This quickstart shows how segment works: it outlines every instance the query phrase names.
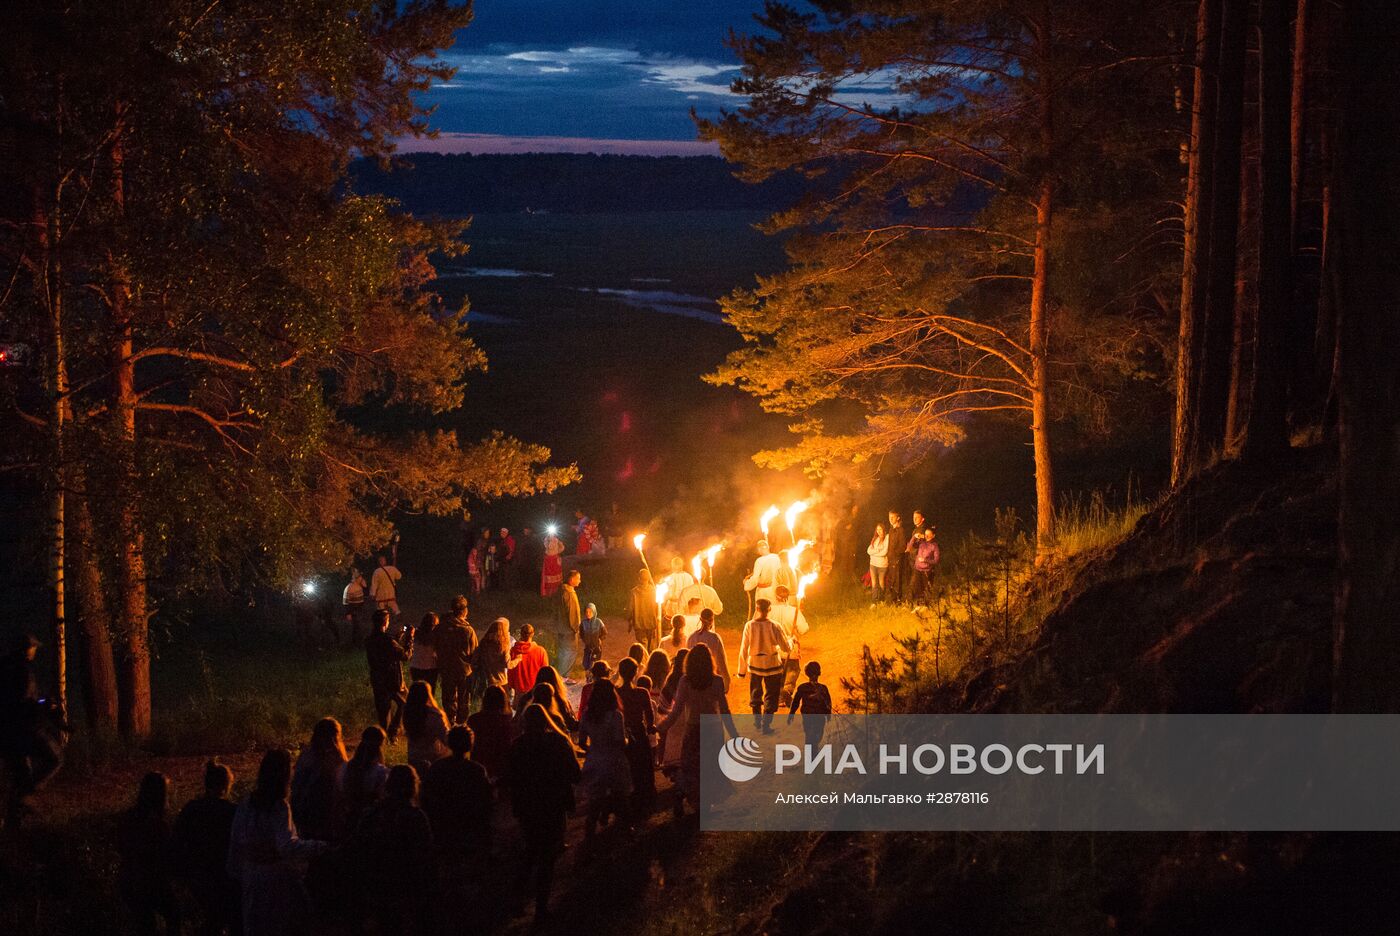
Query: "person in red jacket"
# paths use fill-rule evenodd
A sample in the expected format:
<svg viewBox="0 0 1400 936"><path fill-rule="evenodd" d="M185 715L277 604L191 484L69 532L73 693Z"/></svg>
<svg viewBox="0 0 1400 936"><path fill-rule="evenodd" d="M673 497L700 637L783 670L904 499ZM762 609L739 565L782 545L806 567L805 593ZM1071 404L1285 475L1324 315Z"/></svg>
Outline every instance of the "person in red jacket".
<svg viewBox="0 0 1400 936"><path fill-rule="evenodd" d="M521 626L519 640L511 647L509 661L509 684L516 700L533 690L538 671L549 664L547 651L541 646L533 642L534 627L528 623Z"/></svg>

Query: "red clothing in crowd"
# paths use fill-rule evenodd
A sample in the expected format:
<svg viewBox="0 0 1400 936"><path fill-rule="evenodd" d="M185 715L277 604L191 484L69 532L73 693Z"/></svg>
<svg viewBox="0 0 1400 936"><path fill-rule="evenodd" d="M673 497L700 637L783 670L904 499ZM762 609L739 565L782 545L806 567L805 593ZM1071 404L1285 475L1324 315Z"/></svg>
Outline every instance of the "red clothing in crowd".
<svg viewBox="0 0 1400 936"><path fill-rule="evenodd" d="M543 647L533 642L516 641L510 651L511 661L520 660L509 671L509 685L517 694L530 692L533 688L539 670L548 665L548 655Z"/></svg>

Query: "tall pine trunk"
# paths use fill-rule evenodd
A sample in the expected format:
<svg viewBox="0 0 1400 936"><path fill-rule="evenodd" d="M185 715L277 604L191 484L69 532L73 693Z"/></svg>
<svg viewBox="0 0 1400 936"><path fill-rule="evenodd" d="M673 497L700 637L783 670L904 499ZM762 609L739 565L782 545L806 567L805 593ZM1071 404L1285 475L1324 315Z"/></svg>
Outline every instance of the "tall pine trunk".
<svg viewBox="0 0 1400 936"><path fill-rule="evenodd" d="M1191 457L1197 448L1202 332L1209 275L1214 136L1221 0L1199 0L1198 8L1191 124L1184 215L1184 246L1176 376L1176 404L1172 453L1172 485L1179 485L1196 470Z"/></svg>
<svg viewBox="0 0 1400 936"><path fill-rule="evenodd" d="M1288 414L1289 348L1296 336L1291 280L1290 159L1291 62L1289 52L1289 0L1259 0L1259 97L1260 175L1258 307L1254 337L1255 354L1250 411L1241 455L1252 462L1275 457L1289 447Z"/></svg>
<svg viewBox="0 0 1400 936"><path fill-rule="evenodd" d="M50 598L50 622L54 659L54 697L61 710L67 712L67 550L66 497L69 484L66 439L71 418L64 312L64 296L60 250L63 233L60 218L61 188L55 188L53 204L47 204L36 192L34 225L40 236L39 290L48 315L49 336L47 386L49 397L49 456L53 462L47 508L48 544L47 573Z"/></svg>
<svg viewBox="0 0 1400 936"><path fill-rule="evenodd" d="M1238 241L1245 58L1248 0L1223 0L1214 147L1209 276L1201 353L1198 428L1190 461L1196 471L1224 449L1226 419L1229 399L1231 352L1235 331L1235 299Z"/></svg>
<svg viewBox="0 0 1400 936"><path fill-rule="evenodd" d="M1400 172L1393 150L1400 133L1400 97L1394 86L1393 54L1400 45L1400 5L1390 0L1348 0L1345 11L1344 39L1338 53L1340 119L1333 184L1334 293L1338 302L1338 385L1340 450L1339 575L1334 637L1334 708L1346 712L1400 712L1400 510L1400 390L1400 215L1394 208L1400 196Z"/></svg>
<svg viewBox="0 0 1400 936"><path fill-rule="evenodd" d="M110 302L112 349L113 396L117 430L116 453L118 461L118 580L120 589L119 616L125 647L123 666L122 733L131 740L142 741L150 735L152 715L149 626L143 532L138 507L138 478L136 420L137 401L130 286L120 257L113 262ZM125 215L124 150L120 108L112 152L112 194L114 210L120 219Z"/></svg>
<svg viewBox="0 0 1400 936"><path fill-rule="evenodd" d="M1030 349L1032 360L1032 429L1035 470L1037 520L1036 532L1037 554L1045 557L1054 551L1056 537L1055 488L1050 426L1048 278L1050 233L1053 209L1053 189L1049 180L1042 182L1036 210L1036 231L1030 317Z"/></svg>
<svg viewBox="0 0 1400 936"><path fill-rule="evenodd" d="M75 468L74 474L75 484L68 500L73 533L70 563L78 606L77 622L82 637L85 710L89 727L96 734L107 734L118 730L119 692L112 643L110 612L105 594L96 532L87 496L85 480Z"/></svg>

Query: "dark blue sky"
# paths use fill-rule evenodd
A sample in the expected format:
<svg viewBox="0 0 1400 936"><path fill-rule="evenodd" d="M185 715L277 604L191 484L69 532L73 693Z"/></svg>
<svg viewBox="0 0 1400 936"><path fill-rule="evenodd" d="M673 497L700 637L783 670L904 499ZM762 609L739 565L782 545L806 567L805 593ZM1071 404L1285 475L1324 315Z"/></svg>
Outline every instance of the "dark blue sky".
<svg viewBox="0 0 1400 936"><path fill-rule="evenodd" d="M427 99L439 107L432 123L445 134L440 148L452 149L453 134L629 140L693 141L696 133L688 112L693 106L706 115L737 103L726 89L738 72L733 55L723 44L729 30L751 31L763 0L476 0L474 24L462 31L444 58L459 69L457 77L432 89ZM512 149L511 140L490 147L477 140L469 149Z"/></svg>

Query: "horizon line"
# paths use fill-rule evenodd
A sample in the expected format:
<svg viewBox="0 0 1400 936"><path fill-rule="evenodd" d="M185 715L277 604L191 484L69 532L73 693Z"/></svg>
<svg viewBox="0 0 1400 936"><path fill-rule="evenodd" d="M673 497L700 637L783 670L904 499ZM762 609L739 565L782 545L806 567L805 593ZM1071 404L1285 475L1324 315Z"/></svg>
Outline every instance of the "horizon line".
<svg viewBox="0 0 1400 936"><path fill-rule="evenodd" d="M436 153L446 155L471 154L476 155L499 154L570 153L612 155L669 156L720 156L718 144L711 141L691 140L623 139L556 136L531 136L444 131L435 138L419 137L404 137L395 141L398 153Z"/></svg>

